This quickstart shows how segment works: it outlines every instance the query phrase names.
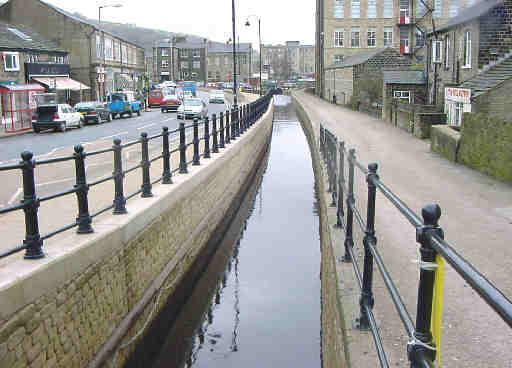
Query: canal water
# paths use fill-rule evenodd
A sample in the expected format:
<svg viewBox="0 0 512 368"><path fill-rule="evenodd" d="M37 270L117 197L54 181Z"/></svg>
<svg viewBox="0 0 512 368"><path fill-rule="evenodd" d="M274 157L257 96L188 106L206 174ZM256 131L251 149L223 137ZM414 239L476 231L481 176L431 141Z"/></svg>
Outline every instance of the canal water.
<svg viewBox="0 0 512 368"><path fill-rule="evenodd" d="M198 277L191 277L181 292L181 303L172 302L165 314L150 333L150 337L137 348L126 367L177 368L188 367L203 368L252 368L271 367L316 368L321 366L320 291L320 255L319 222L311 158L307 141L287 96L275 96L276 108L271 146L254 181L221 241L216 244L207 264L198 271Z"/></svg>

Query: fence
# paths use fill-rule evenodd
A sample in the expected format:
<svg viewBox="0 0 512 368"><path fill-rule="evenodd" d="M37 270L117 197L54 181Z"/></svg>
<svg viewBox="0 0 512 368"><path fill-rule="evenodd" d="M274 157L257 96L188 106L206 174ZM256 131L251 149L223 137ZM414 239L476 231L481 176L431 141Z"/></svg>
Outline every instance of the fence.
<svg viewBox="0 0 512 368"><path fill-rule="evenodd" d="M177 172L186 175L188 164L200 165L200 158L210 158L212 153L216 153L246 132L266 111L274 92L270 91L266 95L251 103L234 107L225 113L221 112L218 117L214 114L200 122L196 119L188 126L181 122L178 129L171 131L163 126L162 133L151 136L143 132L140 139L122 144L120 139L114 139L112 148L86 153L82 145L75 146L73 155L41 160L35 160L32 152L24 151L21 155L22 161L14 165L0 166L0 172L15 170L22 170L23 198L19 204L0 209L0 215L16 211L24 211L26 232L23 244L0 254L0 259L21 251L25 250L25 259L39 259L45 256L42 248L44 240L78 226L77 233L84 234L93 232L92 219L110 210L116 215L127 214L125 202L139 194L144 198L152 197L152 186L157 183L172 184L172 175ZM75 221L52 232L41 236L39 229L38 210L40 203L75 193L77 197L78 205L78 215ZM35 174L36 166L53 164L66 161L74 161L76 181L74 187L65 191L39 198L36 193ZM86 179L85 158L113 152L113 174L90 183ZM113 204L101 209L94 213L89 213L88 188L113 180L115 189ZM141 163L127 169L123 169L122 153L124 149L136 145L141 145ZM124 191L124 180L125 174L141 169L142 183L140 190L125 196ZM162 138L163 153L153 158L149 157L149 141ZM157 160L163 160L163 174L154 180L150 177L150 165ZM179 134L179 146L171 150L169 139L170 134ZM171 168L171 154L179 154L179 167ZM187 159L187 150L188 146L193 146L193 159ZM187 141L187 131L193 130L192 141ZM203 127L203 138L199 137L199 126ZM204 148L200 153L200 142Z"/></svg>
<svg viewBox="0 0 512 368"><path fill-rule="evenodd" d="M425 368L432 367L437 355L431 325L437 264L435 259L438 255L451 265L454 269L507 324L512 328L512 303L491 283L454 249L444 238L444 233L438 224L441 214L441 208L436 204L429 204L422 208L422 220L395 194L381 181L377 172L378 166L375 162L365 167L356 158L354 149L347 149L344 142L339 140L327 129L320 125L320 150L325 162L328 176L328 190L332 195L331 207L336 207L337 221L335 226L344 230L345 236L343 261L352 263L357 281L361 290L360 303L360 316L357 321L357 328L372 331L381 368L390 366L388 362L378 327L373 313L374 301L372 288L374 263L378 269L408 336L407 351L412 368ZM408 221L416 230L416 240L419 244L421 254L416 316L416 323L414 323L377 248L377 236L375 232L376 198L378 190ZM357 229L364 235L362 242L364 252L363 271L355 260L354 248L357 244ZM355 183L358 174L362 175L367 183L366 188L358 188Z"/></svg>

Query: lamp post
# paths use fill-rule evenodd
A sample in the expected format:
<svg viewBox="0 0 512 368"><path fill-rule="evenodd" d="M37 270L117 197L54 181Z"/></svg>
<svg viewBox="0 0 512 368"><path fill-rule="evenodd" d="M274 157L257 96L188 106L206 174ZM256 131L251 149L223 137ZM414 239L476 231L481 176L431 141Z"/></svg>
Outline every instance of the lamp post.
<svg viewBox="0 0 512 368"><path fill-rule="evenodd" d="M238 103L237 94L237 88L236 67L236 47L235 42L236 44L235 15L235 0L232 0L232 28L233 52L233 83L234 103L234 107L237 107L237 101Z"/></svg>
<svg viewBox="0 0 512 368"><path fill-rule="evenodd" d="M255 15L250 15L246 18L252 17L256 17L258 20L258 27L259 47L259 93L261 97L262 91L262 59L261 38L261 18ZM245 24L246 26L250 26L249 20L248 18Z"/></svg>
<svg viewBox="0 0 512 368"><path fill-rule="evenodd" d="M103 68L106 63L105 41L105 35L103 31L101 29L101 9L105 8L112 7L118 8L123 6L124 5L117 3L119 4L103 5L98 6L98 29L102 34L102 51L103 55L102 59L100 56L100 72L102 73L103 77L102 76L103 80L102 82L103 86L103 90L105 93L105 76L103 72Z"/></svg>

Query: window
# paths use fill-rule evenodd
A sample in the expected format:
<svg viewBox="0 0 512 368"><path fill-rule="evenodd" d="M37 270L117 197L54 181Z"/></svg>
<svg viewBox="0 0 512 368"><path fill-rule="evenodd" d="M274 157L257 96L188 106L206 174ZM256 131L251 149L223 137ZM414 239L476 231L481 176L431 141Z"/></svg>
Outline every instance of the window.
<svg viewBox="0 0 512 368"><path fill-rule="evenodd" d="M454 17L457 16L459 8L459 0L451 0L450 5L450 17Z"/></svg>
<svg viewBox="0 0 512 368"><path fill-rule="evenodd" d="M471 32L466 30L465 34L463 47L464 51L463 58L464 56L464 63L463 67L466 68L471 68Z"/></svg>
<svg viewBox="0 0 512 368"><path fill-rule="evenodd" d="M181 68L183 69L187 69L188 67L188 62L184 61L182 61L181 64Z"/></svg>
<svg viewBox="0 0 512 368"><path fill-rule="evenodd" d="M419 47L423 47L425 44L425 39L423 34L421 30L417 29L415 31L416 42L416 46Z"/></svg>
<svg viewBox="0 0 512 368"><path fill-rule="evenodd" d="M196 69L200 69L201 62L199 61L193 61L193 68Z"/></svg>
<svg viewBox="0 0 512 368"><path fill-rule="evenodd" d="M360 18L360 0L352 0L351 5L351 17L354 18Z"/></svg>
<svg viewBox="0 0 512 368"><path fill-rule="evenodd" d="M106 38L105 41L105 56L107 60L113 60L113 40L109 38Z"/></svg>
<svg viewBox="0 0 512 368"><path fill-rule="evenodd" d="M334 7L334 17L337 18L344 18L344 0L335 0Z"/></svg>
<svg viewBox="0 0 512 368"><path fill-rule="evenodd" d="M164 57L168 57L169 55L169 49L165 48L163 48L162 51L162 56Z"/></svg>
<svg viewBox="0 0 512 368"><path fill-rule="evenodd" d="M442 0L434 0L434 11L433 13L434 17L438 18L441 17L442 13Z"/></svg>
<svg viewBox="0 0 512 368"><path fill-rule="evenodd" d="M195 58L200 57L200 49L194 49L193 52L193 57Z"/></svg>
<svg viewBox="0 0 512 368"><path fill-rule="evenodd" d="M393 0L384 0L384 4L383 17L386 18L392 18L393 16Z"/></svg>
<svg viewBox="0 0 512 368"><path fill-rule="evenodd" d="M20 70L19 59L19 53L17 52L4 52L4 70L7 71L18 71Z"/></svg>
<svg viewBox="0 0 512 368"><path fill-rule="evenodd" d="M188 57L188 50L184 49L182 50L181 51L181 57L185 58Z"/></svg>
<svg viewBox="0 0 512 368"><path fill-rule="evenodd" d="M450 39L448 35L445 37L444 52L444 66L447 71L449 68L449 59L450 43Z"/></svg>
<svg viewBox="0 0 512 368"><path fill-rule="evenodd" d="M376 18L377 14L376 7L376 0L368 0L367 9L367 18Z"/></svg>
<svg viewBox="0 0 512 368"><path fill-rule="evenodd" d="M66 57L64 56L54 56L54 62L60 64L65 64L66 62Z"/></svg>
<svg viewBox="0 0 512 368"><path fill-rule="evenodd" d="M393 32L392 27L384 27L384 46L387 47L392 47Z"/></svg>
<svg viewBox="0 0 512 368"><path fill-rule="evenodd" d="M344 29L342 28L338 29L336 29L334 33L334 47L343 47L344 45Z"/></svg>
<svg viewBox="0 0 512 368"><path fill-rule="evenodd" d="M127 64L128 60L127 59L128 55L127 51L127 47L126 45L122 45L121 50L122 56L121 54L123 64Z"/></svg>
<svg viewBox="0 0 512 368"><path fill-rule="evenodd" d="M360 47L360 28L358 27L352 27L351 32L351 47L357 48Z"/></svg>
<svg viewBox="0 0 512 368"><path fill-rule="evenodd" d="M96 52L97 58L103 58L103 53L102 42L101 35L97 34L96 37Z"/></svg>
<svg viewBox="0 0 512 368"><path fill-rule="evenodd" d="M343 63L344 57L343 55L334 55L334 64L339 64ZM306 69L308 69L307 66Z"/></svg>
<svg viewBox="0 0 512 368"><path fill-rule="evenodd" d="M217 57L216 56L215 61L216 66L220 66L220 59L222 58L218 57Z"/></svg>
<svg viewBox="0 0 512 368"><path fill-rule="evenodd" d="M367 43L368 47L375 47L376 45L376 28L374 27L369 27L367 31Z"/></svg>
<svg viewBox="0 0 512 368"><path fill-rule="evenodd" d="M421 17L425 16L427 10L424 2L423 1L427 2L426 1L428 0L417 0L416 16L419 17Z"/></svg>
<svg viewBox="0 0 512 368"><path fill-rule="evenodd" d="M167 59L163 59L161 64L162 68L168 68L169 66L169 61Z"/></svg>
<svg viewBox="0 0 512 368"><path fill-rule="evenodd" d="M29 63L35 63L39 62L39 54L32 53L30 54L25 54L25 61Z"/></svg>
<svg viewBox="0 0 512 368"><path fill-rule="evenodd" d="M230 64L230 60L228 56L226 56L225 59L225 65L229 65Z"/></svg>
<svg viewBox="0 0 512 368"><path fill-rule="evenodd" d="M120 43L118 41L114 41L114 60L116 61L120 61L121 56Z"/></svg>
<svg viewBox="0 0 512 368"><path fill-rule="evenodd" d="M402 100L406 100L409 104L411 100L410 97L410 91L394 91L394 98Z"/></svg>
<svg viewBox="0 0 512 368"><path fill-rule="evenodd" d="M435 39L432 43L432 62L435 63L441 63L442 59L442 41L436 41Z"/></svg>

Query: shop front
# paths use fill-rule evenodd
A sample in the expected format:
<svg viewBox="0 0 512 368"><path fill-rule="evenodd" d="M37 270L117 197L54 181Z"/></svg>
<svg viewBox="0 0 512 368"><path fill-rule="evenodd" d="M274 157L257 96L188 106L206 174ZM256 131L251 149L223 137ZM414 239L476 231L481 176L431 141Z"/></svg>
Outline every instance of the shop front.
<svg viewBox="0 0 512 368"><path fill-rule="evenodd" d="M462 122L462 117L464 112L471 112L471 90L467 89L451 87L445 87L445 98L444 111L447 116L447 124L454 126L460 126Z"/></svg>

